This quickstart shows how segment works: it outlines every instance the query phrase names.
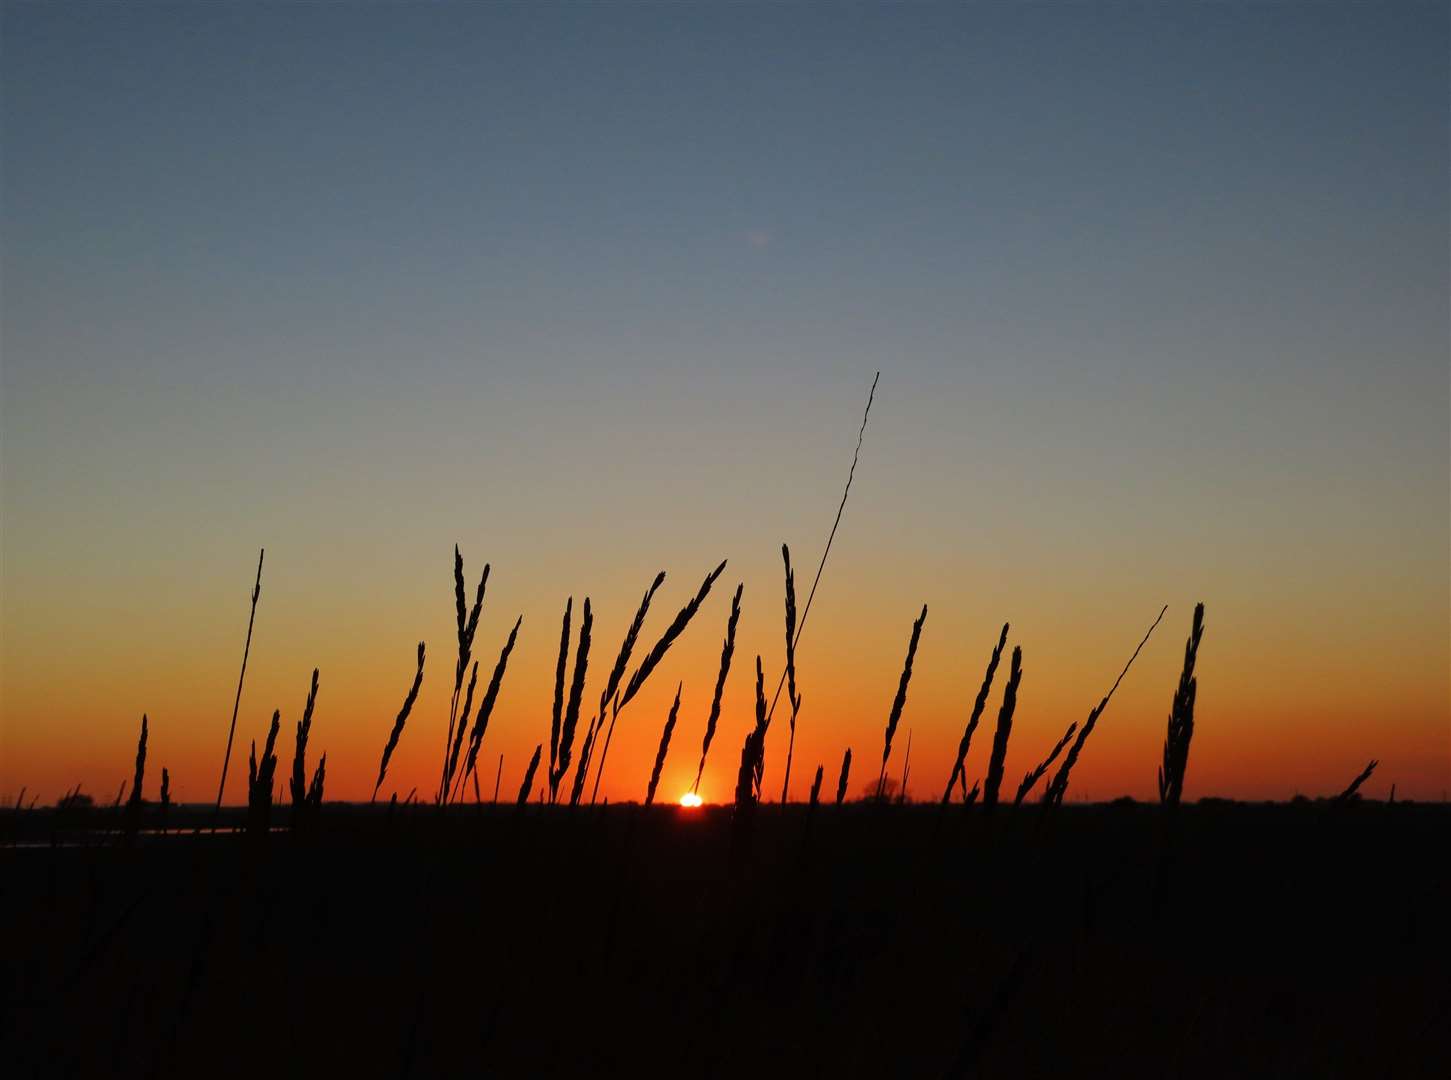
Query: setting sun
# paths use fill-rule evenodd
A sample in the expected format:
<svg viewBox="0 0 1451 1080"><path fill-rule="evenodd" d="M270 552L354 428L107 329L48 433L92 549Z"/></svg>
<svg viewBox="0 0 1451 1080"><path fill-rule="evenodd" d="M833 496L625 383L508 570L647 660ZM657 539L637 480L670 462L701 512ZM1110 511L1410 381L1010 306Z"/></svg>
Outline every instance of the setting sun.
<svg viewBox="0 0 1451 1080"><path fill-rule="evenodd" d="M680 798L680 806L687 808L696 808L702 806L702 799L696 792L687 792Z"/></svg>

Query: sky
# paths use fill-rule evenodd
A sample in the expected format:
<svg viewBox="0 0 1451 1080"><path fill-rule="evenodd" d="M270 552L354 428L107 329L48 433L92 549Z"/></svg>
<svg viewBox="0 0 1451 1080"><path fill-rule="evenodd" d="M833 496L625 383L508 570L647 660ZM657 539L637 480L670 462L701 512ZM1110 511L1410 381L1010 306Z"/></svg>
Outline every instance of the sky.
<svg viewBox="0 0 1451 1080"><path fill-rule="evenodd" d="M475 652L485 681L510 626L524 620L480 759L511 796L548 728L562 608L589 595L596 618L585 700L595 700L641 592L667 570L640 653L723 557L729 566L688 630L620 720L600 796L642 799L667 709L684 684L660 798L676 799L693 779L732 592L745 583L737 651L701 795L728 801L753 708L755 655L773 687L784 666L781 543L790 544L803 593L836 512L872 375L882 372L849 502L801 642L792 797L854 750L853 794L874 780L913 618L930 607L888 772L897 777L912 732L911 796L937 798L1002 622L1025 659L1005 785L1015 784L1102 697L1161 606L1169 609L1084 750L1068 798L1151 797L1194 602L1207 606L1185 798L1332 795L1376 757L1367 795L1440 800L1451 786L1451 19L1445 4L924 5L6 4L0 20L0 797L52 800L76 784L106 802L130 772L141 714L150 716L149 786L166 765L175 800L215 798L259 547L267 554L227 796L244 799L246 747L281 709L283 773L313 667L321 670L311 746L328 753L327 796L366 799L423 639L429 666L382 794L436 785L455 666L452 545L462 547L471 590L484 560L492 570ZM778 795L789 728L779 712L768 736L765 791ZM970 780L985 772L1001 678L966 765Z"/></svg>

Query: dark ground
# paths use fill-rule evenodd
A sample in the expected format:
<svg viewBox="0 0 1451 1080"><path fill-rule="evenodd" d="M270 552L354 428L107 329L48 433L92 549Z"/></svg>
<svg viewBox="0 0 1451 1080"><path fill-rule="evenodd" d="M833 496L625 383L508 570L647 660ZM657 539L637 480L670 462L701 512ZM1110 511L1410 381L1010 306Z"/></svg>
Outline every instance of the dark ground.
<svg viewBox="0 0 1451 1080"><path fill-rule="evenodd" d="M485 807L396 812L329 805L311 843L275 833L261 850L240 837L181 834L107 846L44 846L108 815L57 822L45 810L12 816L0 829L43 846L0 849L0 948L4 952L0 1048L6 1076L716 1076L871 1077L896 1076L1451 1076L1451 808L1441 805L1184 806L1171 840L1158 806L1064 807L1045 829L1039 811L939 815L936 807L761 808L744 851L732 853L730 812L622 807L577 812Z"/></svg>

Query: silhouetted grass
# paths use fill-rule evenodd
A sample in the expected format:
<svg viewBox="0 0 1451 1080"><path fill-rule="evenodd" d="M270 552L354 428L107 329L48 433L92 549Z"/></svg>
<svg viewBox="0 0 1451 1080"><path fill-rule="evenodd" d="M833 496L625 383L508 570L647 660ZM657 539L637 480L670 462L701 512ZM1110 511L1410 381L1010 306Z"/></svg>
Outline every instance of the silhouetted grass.
<svg viewBox="0 0 1451 1080"><path fill-rule="evenodd" d="M470 732L464 776L475 774L478 754L500 691L501 685L522 624L522 613L516 621L502 649ZM467 721L467 708L462 719Z"/></svg>
<svg viewBox="0 0 1451 1080"><path fill-rule="evenodd" d="M820 790L822 785L824 773L824 766L818 765L816 769L810 792L809 802L811 807L816 807L819 802Z"/></svg>
<svg viewBox="0 0 1451 1080"><path fill-rule="evenodd" d="M1054 747L1046 758L1036 767L1026 774L1016 794L1014 801L1014 807L1019 806L1032 789L1062 752L1077 730L1078 725L1076 721L1070 724L1064 735Z"/></svg>
<svg viewBox="0 0 1451 1080"><path fill-rule="evenodd" d="M274 781L277 762L275 745L280 726L280 710L274 710L261 760L257 758L255 740L252 741L249 757L249 793L247 831L255 837L264 837L270 828Z"/></svg>
<svg viewBox="0 0 1451 1080"><path fill-rule="evenodd" d="M1167 610L1166 604L1143 637L1107 694L1090 713L1044 795L1043 800L1045 807L1059 806L1063 802L1072 769L1097 721L1107 707L1112 697Z"/></svg>
<svg viewBox="0 0 1451 1080"><path fill-rule="evenodd" d="M836 534L839 527L852 485L875 392L880 376L878 370L870 388L859 431L848 476L833 524L829 532L816 573L798 624L794 644L798 646ZM767 716L772 718L786 679L784 670L771 701Z"/></svg>
<svg viewBox="0 0 1451 1080"><path fill-rule="evenodd" d="M559 747L562 736L562 722L565 680L570 640L570 628L572 609L572 596L567 599L563 619L555 672L554 690L551 719L549 772L547 777L551 804L555 802L561 771L557 766Z"/></svg>
<svg viewBox="0 0 1451 1080"><path fill-rule="evenodd" d="M835 800L835 805L839 806L843 803L847 791L852 755L852 750L848 747L845 752L840 770Z"/></svg>
<svg viewBox="0 0 1451 1080"><path fill-rule="evenodd" d="M468 725L468 719L477 682L478 662L473 660L471 667L469 681L465 692L461 709L458 716L451 747L448 752L444 771L443 786L444 794L440 802L447 803L449 793L452 789L458 762Z"/></svg>
<svg viewBox="0 0 1451 1080"><path fill-rule="evenodd" d="M960 741L956 757L942 799L944 805L950 801L954 783L960 783L965 797L966 791L964 764L972 739L986 704L1009 630L1009 623L1004 623L997 644L991 654L985 676L974 702L970 717Z"/></svg>
<svg viewBox="0 0 1451 1080"><path fill-rule="evenodd" d="M575 788L581 792L590 767L593 748L607 710L616 698L621 680L626 669L654 596L667 576L663 570L658 573L644 594L636 613L628 627L615 660L600 696L598 708L587 727L584 743L585 752L581 754L580 768L581 776L576 779ZM580 796L572 794L572 802L577 803Z"/></svg>
<svg viewBox="0 0 1451 1080"><path fill-rule="evenodd" d="M148 717L143 713L135 760L135 768L130 797L127 808L125 831L128 838L133 840L138 830L142 807L142 798L148 735Z"/></svg>
<svg viewBox="0 0 1451 1080"><path fill-rule="evenodd" d="M788 698L791 709L789 721L790 731L788 743L788 751L781 798L783 804L788 801L790 773L794 751L794 736L802 699L797 691L795 660L795 643L797 618L794 579L788 546L783 543L782 552L785 569L785 647L786 676L788 683Z"/></svg>
<svg viewBox="0 0 1451 1080"><path fill-rule="evenodd" d="M308 790L306 803L308 808L308 816L310 821L315 823L319 814L323 799L327 756L325 751L320 757Z"/></svg>
<svg viewBox="0 0 1451 1080"><path fill-rule="evenodd" d="M570 744L577 727L582 704L589 655L592 639L592 625L593 619L590 599L586 596L575 655L570 691L562 724L561 743L561 770L567 769L570 750L565 737L567 732ZM571 804L577 804L588 769L588 759L592 743L592 739L587 739L580 761L574 791L571 797Z"/></svg>
<svg viewBox="0 0 1451 1080"><path fill-rule="evenodd" d="M990 812L997 803L1018 692L1022 677L1021 656L1021 647L1016 645L1011 656L1010 672L999 713L987 772L983 782L982 793L984 811Z"/></svg>
<svg viewBox="0 0 1451 1080"><path fill-rule="evenodd" d="M1188 755L1194 727L1193 715L1197 684L1194 672L1197 653L1204 631L1204 606L1202 602L1197 604L1194 612L1190 636L1186 642L1183 667L1171 708L1163 751L1163 760L1158 773L1158 787L1160 803L1170 807L1177 806L1181 799Z"/></svg>
<svg viewBox="0 0 1451 1080"><path fill-rule="evenodd" d="M425 657L425 642L419 641L417 648L417 667L414 679L397 716L382 754L378 776L370 802L374 801L384 779L389 761L397 745L418 695L423 680Z"/></svg>
<svg viewBox="0 0 1451 1080"><path fill-rule="evenodd" d="M1345 790L1335 797L1335 803L1341 805L1349 804L1359 798L1358 792L1363 783L1370 777L1378 765L1378 761L1372 759L1365 768L1349 785Z"/></svg>
<svg viewBox="0 0 1451 1080"><path fill-rule="evenodd" d="M741 610L743 583L739 583L733 598L725 638L723 642L718 673L704 735L700 760L696 777L691 790L697 794L709 750L714 737L721 712L723 693L733 656L736 632Z"/></svg>
<svg viewBox="0 0 1451 1080"><path fill-rule="evenodd" d="M907 747L905 752L902 778L898 792L897 802L904 805L907 800L907 787L910 775L910 758L912 742L912 733L909 728Z"/></svg>
<svg viewBox="0 0 1451 1080"><path fill-rule="evenodd" d="M682 682L677 688L677 693L668 715L662 734L648 787L645 806L652 805L679 711L683 686Z"/></svg>
<svg viewBox="0 0 1451 1080"><path fill-rule="evenodd" d="M469 668L473 644L485 595L490 566L486 563L483 568L471 608L466 606L462 555L456 543L453 567L458 655L456 664L455 681L450 703L450 710L438 791L436 800L440 805L445 801L449 790L449 762L456 742L455 731L458 720L457 714L464 675Z"/></svg>
<svg viewBox="0 0 1451 1080"><path fill-rule="evenodd" d="M250 649L250 642L252 635L256 609L260 593L260 581L265 553L264 548L259 550L259 559L251 602L247 632L236 694L217 797L216 808L220 811L226 782L240 701Z"/></svg>
<svg viewBox="0 0 1451 1080"><path fill-rule="evenodd" d="M517 799L517 805L521 807L526 804L533 788L535 776L540 760L542 749L542 744L538 744L535 749L528 765Z"/></svg>
<svg viewBox="0 0 1451 1080"><path fill-rule="evenodd" d="M883 750L876 797L881 799L886 767L890 754L893 738L903 710L912 673L913 662L927 614L927 605L925 603L920 614L914 622L907 652L899 682L886 725Z"/></svg>
<svg viewBox="0 0 1451 1080"><path fill-rule="evenodd" d="M311 807L306 772L306 754L319 683L319 670L314 668L302 717L296 724L294 757L289 787L292 801L291 826L294 831L301 831L307 827ZM314 775L314 785L321 791L321 775Z"/></svg>
<svg viewBox="0 0 1451 1080"><path fill-rule="evenodd" d="M744 740L735 794L735 808L738 815L748 812L757 803L760 778L763 774L764 745L769 719L764 693L764 677L761 659L758 654L756 662L755 725Z"/></svg>
<svg viewBox="0 0 1451 1080"><path fill-rule="evenodd" d="M618 715L636 695L677 638L682 634L710 592L714 583L726 567L727 561L723 560L705 579L694 597L684 605L630 678L618 702L611 701L611 718L592 791L591 802L594 802L607 761L607 756Z"/></svg>

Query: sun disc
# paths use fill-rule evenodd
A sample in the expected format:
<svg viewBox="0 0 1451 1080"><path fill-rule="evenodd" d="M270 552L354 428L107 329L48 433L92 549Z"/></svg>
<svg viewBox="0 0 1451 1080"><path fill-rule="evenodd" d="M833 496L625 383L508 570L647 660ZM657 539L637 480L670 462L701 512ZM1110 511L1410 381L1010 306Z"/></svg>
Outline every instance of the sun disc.
<svg viewBox="0 0 1451 1080"><path fill-rule="evenodd" d="M687 792L680 798L680 806L687 808L695 808L702 806L702 799L696 792Z"/></svg>

